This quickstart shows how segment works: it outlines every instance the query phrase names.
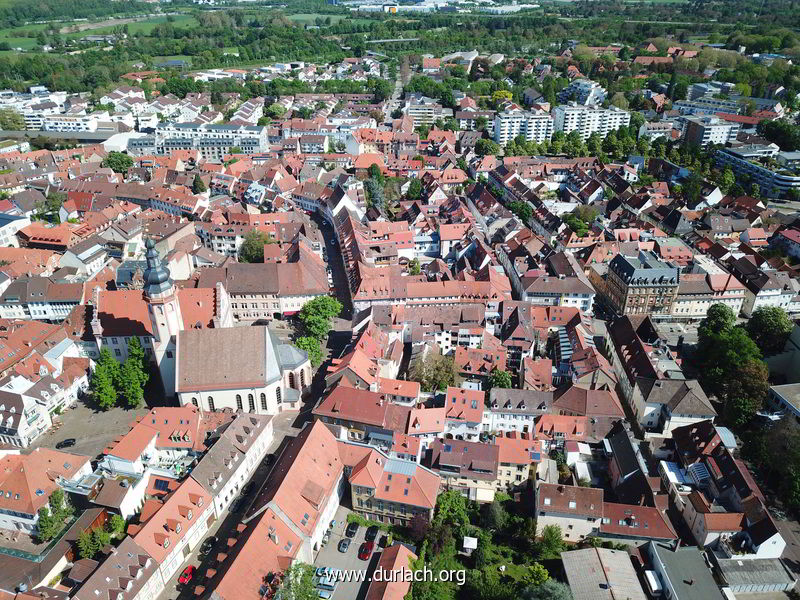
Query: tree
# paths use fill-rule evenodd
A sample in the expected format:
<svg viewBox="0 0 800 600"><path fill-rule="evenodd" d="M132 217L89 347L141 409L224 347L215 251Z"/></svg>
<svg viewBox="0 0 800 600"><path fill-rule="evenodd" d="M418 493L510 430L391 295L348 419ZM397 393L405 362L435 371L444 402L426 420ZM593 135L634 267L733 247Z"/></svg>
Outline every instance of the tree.
<svg viewBox="0 0 800 600"><path fill-rule="evenodd" d="M628 109L629 105L628 101L624 93L620 92L616 92L611 99L611 104L621 109L626 110Z"/></svg>
<svg viewBox="0 0 800 600"><path fill-rule="evenodd" d="M307 335L319 341L326 337L331 328L331 320L339 315L342 309L341 303L335 298L328 296L321 296L305 303L298 316ZM319 358L321 363L321 355Z"/></svg>
<svg viewBox="0 0 800 600"><path fill-rule="evenodd" d="M342 309L342 305L340 301L330 296L320 296L305 303L300 313L301 319L306 315L314 314L327 319L332 319L339 316Z"/></svg>
<svg viewBox="0 0 800 600"><path fill-rule="evenodd" d="M120 378L121 382L121 389L119 390L125 403L128 408L137 408L142 405L144 393L142 385L141 368L137 365L135 361L126 360L122 366Z"/></svg>
<svg viewBox="0 0 800 600"><path fill-rule="evenodd" d="M537 544L538 555L540 559L552 559L559 558L561 552L565 549L561 529L558 525L546 525L543 529Z"/></svg>
<svg viewBox="0 0 800 600"><path fill-rule="evenodd" d="M22 131L26 129L24 119L20 113L12 109L7 108L5 109L0 109L0 129L7 131Z"/></svg>
<svg viewBox="0 0 800 600"><path fill-rule="evenodd" d="M419 178L413 178L410 183L406 194L409 199L414 200L420 199L422 192L423 188L422 183Z"/></svg>
<svg viewBox="0 0 800 600"><path fill-rule="evenodd" d="M440 494L437 498L434 520L433 521L434 525L447 524L459 528L463 527L469 524L466 500L462 494L456 490L449 490Z"/></svg>
<svg viewBox="0 0 800 600"><path fill-rule="evenodd" d="M549 573L545 567L537 562L535 562L528 566L528 571L524 576L524 583L530 586L540 586L550 579Z"/></svg>
<svg viewBox="0 0 800 600"><path fill-rule="evenodd" d="M409 264L409 275L418 275L421 273L421 269L420 262L418 258L414 258Z"/></svg>
<svg viewBox="0 0 800 600"><path fill-rule="evenodd" d="M192 186L192 190L194 194L200 194L206 192L207 188L201 177L199 173L195 175Z"/></svg>
<svg viewBox="0 0 800 600"><path fill-rule="evenodd" d="M92 530L92 534L93 542L100 550L107 546L111 543L111 537L109 533L102 528L97 527Z"/></svg>
<svg viewBox="0 0 800 600"><path fill-rule="evenodd" d="M496 106L502 102L509 100L513 98L512 92L505 90L498 90L493 92L491 98L492 103Z"/></svg>
<svg viewBox="0 0 800 600"><path fill-rule="evenodd" d="M128 355L126 362L132 362L135 367L136 367L141 386L144 387L150 378L147 367L149 363L146 357L145 351L140 342L138 337L132 336L128 344Z"/></svg>
<svg viewBox="0 0 800 600"><path fill-rule="evenodd" d="M116 405L117 400L117 396L112 376L107 367L98 363L95 368L91 376L89 390L97 406L103 410L107 410Z"/></svg>
<svg viewBox="0 0 800 600"><path fill-rule="evenodd" d="M782 308L773 306L764 306L755 310L747 324L747 331L764 355L771 355L782 351L793 327L792 323L787 314Z"/></svg>
<svg viewBox="0 0 800 600"><path fill-rule="evenodd" d="M698 345L696 354L700 371L700 381L706 393L717 396L723 402L727 397L727 387L735 371L744 363L750 360L761 360L761 353L758 347L748 335L744 328L735 325L735 316L730 308L721 304L714 304L709 308L707 315L698 328Z"/></svg>
<svg viewBox="0 0 800 600"><path fill-rule="evenodd" d="M475 148L475 152L480 156L495 155L500 153L500 146L496 143L488 139L482 138L476 141Z"/></svg>
<svg viewBox="0 0 800 600"><path fill-rule="evenodd" d="M769 389L769 369L763 361L757 360L748 360L740 365L733 373L727 385L725 407L725 420L735 427L742 427L755 417L756 412L761 409Z"/></svg>
<svg viewBox="0 0 800 600"><path fill-rule="evenodd" d="M382 184L384 179L383 174L379 166L375 162L369 166L368 170L368 174L369 178L375 180L377 183Z"/></svg>
<svg viewBox="0 0 800 600"><path fill-rule="evenodd" d="M267 233L254 229L247 232L244 237L244 240L239 250L239 261L245 263L264 263L264 246L275 242Z"/></svg>
<svg viewBox="0 0 800 600"><path fill-rule="evenodd" d="M307 336L303 336L295 339L295 345L297 348L306 352L311 363L315 367L319 366L322 362L323 354L321 347L320 340L315 337Z"/></svg>
<svg viewBox="0 0 800 600"><path fill-rule="evenodd" d="M62 522L73 515L74 511L72 506L69 502L63 490L59 488L53 491L48 501L48 505L52 515L57 521Z"/></svg>
<svg viewBox="0 0 800 600"><path fill-rule="evenodd" d="M101 166L112 169L116 173L126 173L132 167L134 163L132 158L126 154L121 152L111 151L103 161Z"/></svg>
<svg viewBox="0 0 800 600"><path fill-rule="evenodd" d="M418 513L412 517L409 523L409 534L412 540L418 544L422 543L426 536L430 527L430 523L425 515Z"/></svg>
<svg viewBox="0 0 800 600"><path fill-rule="evenodd" d="M285 573L279 593L282 600L318 600L318 593L313 583L314 567L306 563L294 561Z"/></svg>
<svg viewBox="0 0 800 600"><path fill-rule="evenodd" d="M113 514L110 519L108 523L109 532L116 537L120 536L124 533L126 525L126 521L122 516L117 514Z"/></svg>
<svg viewBox="0 0 800 600"><path fill-rule="evenodd" d="M736 182L735 176L730 166L726 165L720 175L719 180L719 184L723 192L729 192L733 186Z"/></svg>
<svg viewBox="0 0 800 600"><path fill-rule="evenodd" d="M488 379L489 389L498 388L512 388L512 377L510 373L506 371L498 369L494 369L490 374Z"/></svg>
<svg viewBox="0 0 800 600"><path fill-rule="evenodd" d="M265 109L264 114L270 118L277 119L285 115L287 111L285 107L277 103L274 103Z"/></svg>
<svg viewBox="0 0 800 600"><path fill-rule="evenodd" d="M454 385L458 379L458 376L454 361L454 357L450 356L444 356L430 352L423 358L416 360L412 367L410 375L411 380L419 382L422 390L426 392L443 391L448 387Z"/></svg>
<svg viewBox="0 0 800 600"><path fill-rule="evenodd" d="M484 512L483 525L486 529L498 531L503 530L508 520L508 515L501 502L496 499L489 504L484 505Z"/></svg>
<svg viewBox="0 0 800 600"><path fill-rule="evenodd" d="M63 523L56 520L47 506L43 506L38 510L37 534L37 538L41 541L48 541L53 539L60 531L63 525Z"/></svg>
<svg viewBox="0 0 800 600"><path fill-rule="evenodd" d="M512 211L523 223L527 224L533 216L533 207L528 202L522 201L513 201L508 203L508 209Z"/></svg>
<svg viewBox="0 0 800 600"><path fill-rule="evenodd" d="M87 530L80 533L77 542L80 558L85 559L90 559L94 557L100 549L96 544L95 539L91 531Z"/></svg>
<svg viewBox="0 0 800 600"><path fill-rule="evenodd" d="M532 586L524 590L520 597L520 600L574 600L570 588L566 585L553 579L547 579L545 582L537 586Z"/></svg>

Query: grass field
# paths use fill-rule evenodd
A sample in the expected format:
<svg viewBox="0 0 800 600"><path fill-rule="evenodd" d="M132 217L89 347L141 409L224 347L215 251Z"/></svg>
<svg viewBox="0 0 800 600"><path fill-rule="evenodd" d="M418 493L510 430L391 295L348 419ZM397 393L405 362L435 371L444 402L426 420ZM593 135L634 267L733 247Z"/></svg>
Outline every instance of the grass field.
<svg viewBox="0 0 800 600"><path fill-rule="evenodd" d="M127 24L129 34L141 33L148 36L157 25L167 22L167 16L160 16L136 22ZM75 33L68 33L67 36L73 38L88 35L100 35L113 32L114 26L101 26L96 28L91 28ZM194 17L190 15L174 15L172 24L176 26L194 26L199 24Z"/></svg>

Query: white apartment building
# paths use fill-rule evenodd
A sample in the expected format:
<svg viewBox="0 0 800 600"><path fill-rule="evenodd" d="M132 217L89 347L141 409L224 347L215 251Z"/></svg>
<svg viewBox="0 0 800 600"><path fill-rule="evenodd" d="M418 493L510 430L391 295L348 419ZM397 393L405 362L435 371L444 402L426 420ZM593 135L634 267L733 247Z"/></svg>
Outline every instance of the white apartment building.
<svg viewBox="0 0 800 600"><path fill-rule="evenodd" d="M738 134L740 126L739 123L735 123L723 120L717 117L706 115L702 116L681 117L684 123L683 129L685 142L697 145L701 147L706 147L711 144L726 144L735 140Z"/></svg>
<svg viewBox="0 0 800 600"><path fill-rule="evenodd" d="M41 129L45 131L76 132L93 132L97 130L98 126L98 121L105 120L109 120L109 113L104 111L87 115L71 116L58 114L45 116L43 119Z"/></svg>
<svg viewBox="0 0 800 600"><path fill-rule="evenodd" d="M607 91L597 82L587 79L576 79L560 92L558 97L561 102L567 102L572 100L581 105L598 105L603 103L607 96Z"/></svg>
<svg viewBox="0 0 800 600"><path fill-rule="evenodd" d="M719 167L730 166L734 173L739 177L745 176L750 178L752 182L758 184L763 195L770 197L786 196L791 189L800 189L800 169L795 168L798 152L778 152L779 148L774 144L762 145L753 144L732 148L725 148L715 152L715 161ZM774 157L781 166L777 168L771 168L762 163L761 159Z"/></svg>
<svg viewBox="0 0 800 600"><path fill-rule="evenodd" d="M540 143L551 138L554 128L554 121L550 114L540 110L536 111L507 110L495 115L494 124L494 142L504 145L518 136L523 135L527 141L533 141Z"/></svg>
<svg viewBox="0 0 800 600"><path fill-rule="evenodd" d="M405 109L406 114L412 118L414 127L422 125L430 125L443 116L443 107L434 99L416 93L407 99Z"/></svg>
<svg viewBox="0 0 800 600"><path fill-rule="evenodd" d="M187 123L161 123L156 127L155 136L156 150L158 154L167 154L172 151L182 149L195 149L199 150L203 158L219 160L233 148L238 148L245 154L253 154L268 151L269 143L266 127Z"/></svg>
<svg viewBox="0 0 800 600"><path fill-rule="evenodd" d="M593 133L597 133L604 137L609 133L623 126L628 126L630 122L630 113L613 106L606 109L601 107L585 106L570 103L566 105L560 105L554 109L554 131L562 131L567 134L577 130L580 134L583 140L588 139Z"/></svg>

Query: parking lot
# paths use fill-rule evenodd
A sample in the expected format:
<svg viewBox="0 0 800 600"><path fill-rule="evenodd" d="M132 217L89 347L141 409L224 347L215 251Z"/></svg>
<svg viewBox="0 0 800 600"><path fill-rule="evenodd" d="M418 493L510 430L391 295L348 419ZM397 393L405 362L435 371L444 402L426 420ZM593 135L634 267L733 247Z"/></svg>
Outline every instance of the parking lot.
<svg viewBox="0 0 800 600"><path fill-rule="evenodd" d="M56 425L36 439L28 450L32 450L38 447L54 448L57 443L67 438L75 438L75 445L64 449L65 452L96 458L114 439L127 432L136 418L145 414L149 410L146 406L138 409L128 409L121 407L114 407L106 411L98 411L79 399L75 407L68 409L61 415L54 418L63 424Z"/></svg>
<svg viewBox="0 0 800 600"><path fill-rule="evenodd" d="M378 544L382 534L380 531L375 542L375 550L368 561L363 561L358 558L358 549L365 540L366 527L361 526L345 554L338 551L339 542L345 537L345 533L347 514L352 511L344 507L340 506L336 514L337 523L331 534L329 542L319 553L314 564L315 568L322 567L330 567L346 571L366 570L367 574L363 582L340 581L337 585L331 600L364 600L369 586L368 576L372 574L377 564L380 554Z"/></svg>

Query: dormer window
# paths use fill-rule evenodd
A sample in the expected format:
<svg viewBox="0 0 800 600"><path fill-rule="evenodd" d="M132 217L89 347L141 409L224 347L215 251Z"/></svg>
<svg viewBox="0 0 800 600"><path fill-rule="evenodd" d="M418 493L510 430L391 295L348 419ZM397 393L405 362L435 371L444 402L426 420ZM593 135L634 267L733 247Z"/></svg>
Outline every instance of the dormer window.
<svg viewBox="0 0 800 600"><path fill-rule="evenodd" d="M170 543L168 538L164 540L163 545L163 546L165 549L169 547L169 543Z"/></svg>

